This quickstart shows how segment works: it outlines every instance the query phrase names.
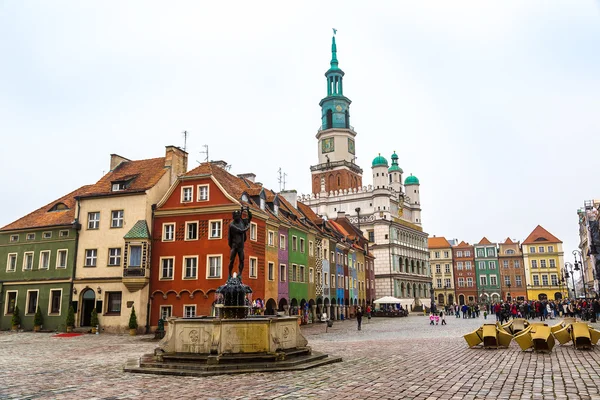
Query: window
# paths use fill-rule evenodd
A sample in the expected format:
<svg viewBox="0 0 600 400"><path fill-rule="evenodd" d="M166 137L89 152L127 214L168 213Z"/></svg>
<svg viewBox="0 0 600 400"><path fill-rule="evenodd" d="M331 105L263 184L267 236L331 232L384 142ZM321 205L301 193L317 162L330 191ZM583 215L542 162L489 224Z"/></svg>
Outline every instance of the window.
<svg viewBox="0 0 600 400"><path fill-rule="evenodd" d="M474 281L473 283L473 278L471 277L467 277L467 287L473 287Z"/></svg>
<svg viewBox="0 0 600 400"><path fill-rule="evenodd" d="M510 255L511 255L515 254L515 251L511 249L509 249L505 251L505 254Z"/></svg>
<svg viewBox="0 0 600 400"><path fill-rule="evenodd" d="M219 239L221 238L222 230L222 220L219 220L215 221L210 221L210 238L213 239Z"/></svg>
<svg viewBox="0 0 600 400"><path fill-rule="evenodd" d="M374 243L375 242L374 237L374 230L369 230L367 231L368 235L368 241L372 243Z"/></svg>
<svg viewBox="0 0 600 400"><path fill-rule="evenodd" d="M165 320L171 317L172 315L172 306L170 305L162 305L164 306L160 306L160 316L159 314L160 319Z"/></svg>
<svg viewBox="0 0 600 400"><path fill-rule="evenodd" d="M88 249L86 250L85 251L85 261L84 266L87 267L94 267L96 266L97 258L97 249Z"/></svg>
<svg viewBox="0 0 600 400"><path fill-rule="evenodd" d="M296 251L298 250L297 245L297 238L296 236L292 236L292 251Z"/></svg>
<svg viewBox="0 0 600 400"><path fill-rule="evenodd" d="M171 280L173 279L174 267L174 258L161 258L160 261L160 269L161 273L160 278L162 280Z"/></svg>
<svg viewBox="0 0 600 400"><path fill-rule="evenodd" d="M335 277L332 273L331 278L331 282L330 286L333 288L337 287L336 286Z"/></svg>
<svg viewBox="0 0 600 400"><path fill-rule="evenodd" d="M32 270L33 266L33 262L34 254L33 252L26 252L25 254L24 252L23 269L24 270Z"/></svg>
<svg viewBox="0 0 600 400"><path fill-rule="evenodd" d="M444 251L444 258L449 258L449 252L448 251Z"/></svg>
<svg viewBox="0 0 600 400"><path fill-rule="evenodd" d="M314 255L313 248L313 242L311 241L309 241L309 256L313 256Z"/></svg>
<svg viewBox="0 0 600 400"><path fill-rule="evenodd" d="M267 242L268 246L274 247L275 245L274 239L275 235L273 231L268 231L268 240Z"/></svg>
<svg viewBox="0 0 600 400"><path fill-rule="evenodd" d="M58 250L57 253L56 268L66 268L67 266L67 258L68 250L64 249L60 250Z"/></svg>
<svg viewBox="0 0 600 400"><path fill-rule="evenodd" d="M299 282L305 282L306 279L305 274L305 268L304 266L300 266L299 271Z"/></svg>
<svg viewBox="0 0 600 400"><path fill-rule="evenodd" d="M548 284L548 276L544 274L543 276L542 274L542 284L543 286L547 286Z"/></svg>
<svg viewBox="0 0 600 400"><path fill-rule="evenodd" d="M553 246L548 246L548 253L553 253L554 251Z"/></svg>
<svg viewBox="0 0 600 400"><path fill-rule="evenodd" d="M508 260L504 260L503 263L503 267L505 268L509 268L509 264Z"/></svg>
<svg viewBox="0 0 600 400"><path fill-rule="evenodd" d="M183 267L184 271L183 279L197 279L197 264L198 260L197 256L189 256L187 257L183 257Z"/></svg>
<svg viewBox="0 0 600 400"><path fill-rule="evenodd" d="M69 231L67 230L61 230L59 233L59 237L63 238L64 237L68 237L69 235Z"/></svg>
<svg viewBox="0 0 600 400"><path fill-rule="evenodd" d="M115 210L111 212L111 228L121 228L123 227L123 223L124 211L122 210Z"/></svg>
<svg viewBox="0 0 600 400"><path fill-rule="evenodd" d="M497 276L495 275L491 275L490 278L490 285L495 286L497 285Z"/></svg>
<svg viewBox="0 0 600 400"><path fill-rule="evenodd" d="M318 273L317 271L316 283L318 284L322 284L321 274L320 270ZM311 270L310 269L309 274L313 273L312 272L312 267Z"/></svg>
<svg viewBox="0 0 600 400"><path fill-rule="evenodd" d="M494 261L490 261L489 264L489 269L496 269L496 265Z"/></svg>
<svg viewBox="0 0 600 400"><path fill-rule="evenodd" d="M279 246L280 249L285 250L286 248L286 240L285 235L280 235L280 239Z"/></svg>
<svg viewBox="0 0 600 400"><path fill-rule="evenodd" d="M291 282L297 282L297 266L296 264L292 264L292 269L290 279Z"/></svg>
<svg viewBox="0 0 600 400"><path fill-rule="evenodd" d="M5 315L10 315L14 313L15 307L17 303L17 296L18 292L16 291L7 291L6 296L6 302Z"/></svg>
<svg viewBox="0 0 600 400"><path fill-rule="evenodd" d="M463 277L459 277L458 280L458 286L460 287L464 287L465 281Z"/></svg>
<svg viewBox="0 0 600 400"><path fill-rule="evenodd" d="M7 272L12 272L16 271L17 259L18 256L17 253L12 253L8 254L8 255L6 271L7 269Z"/></svg>
<svg viewBox="0 0 600 400"><path fill-rule="evenodd" d="M545 248L543 246L539 246L538 248L538 252L540 253L544 253L545 252Z"/></svg>
<svg viewBox="0 0 600 400"><path fill-rule="evenodd" d="M461 257L463 256L463 252L461 251L457 251L456 255L457 257Z"/></svg>
<svg viewBox="0 0 600 400"><path fill-rule="evenodd" d="M445 273L450 273L450 264L445 264Z"/></svg>
<svg viewBox="0 0 600 400"><path fill-rule="evenodd" d="M27 293L26 310L26 314L35 314L37 309L38 297L38 290L28 290Z"/></svg>
<svg viewBox="0 0 600 400"><path fill-rule="evenodd" d="M142 266L142 246L140 245L131 245L130 247L129 245L129 250L128 267L133 267L138 268Z"/></svg>
<svg viewBox="0 0 600 400"><path fill-rule="evenodd" d="M531 246L530 248L529 246L529 251L530 253L534 253L536 252L535 249L536 251L535 247Z"/></svg>
<svg viewBox="0 0 600 400"><path fill-rule="evenodd" d="M480 261L479 263L479 267L480 271L481 269L485 269L485 263L484 261Z"/></svg>
<svg viewBox="0 0 600 400"><path fill-rule="evenodd" d="M546 261L547 260L544 259L540 260L540 268L546 268Z"/></svg>
<svg viewBox="0 0 600 400"><path fill-rule="evenodd" d="M100 217L100 212L92 212L88 213L88 229L99 229Z"/></svg>
<svg viewBox="0 0 600 400"><path fill-rule="evenodd" d="M348 278L350 277L346 276L344 277L344 281L345 287L344 285L345 290L348 290L349 288L348 282L349 284Z"/></svg>
<svg viewBox="0 0 600 400"><path fill-rule="evenodd" d="M332 263L336 263L336 259L334 253L334 251L331 251L330 255L331 254L330 260Z"/></svg>
<svg viewBox="0 0 600 400"><path fill-rule="evenodd" d="M479 249L477 252L478 257L484 257L485 255L485 254L483 249Z"/></svg>
<svg viewBox="0 0 600 400"><path fill-rule="evenodd" d="M324 275L324 286L329 286L329 274L325 272Z"/></svg>
<svg viewBox="0 0 600 400"><path fill-rule="evenodd" d="M171 223L167 224L163 224L163 241L174 241L175 224L174 223Z"/></svg>
<svg viewBox="0 0 600 400"><path fill-rule="evenodd" d="M553 275L555 274L551 275L551 282L552 286L558 286L558 279L557 275Z"/></svg>
<svg viewBox="0 0 600 400"><path fill-rule="evenodd" d="M537 269L537 260L531 260L531 268L533 269Z"/></svg>
<svg viewBox="0 0 600 400"><path fill-rule="evenodd" d="M44 239L50 239L52 236L52 232L50 231L48 232L43 232L42 237Z"/></svg>
<svg viewBox="0 0 600 400"><path fill-rule="evenodd" d="M198 238L198 222L186 222L186 233L185 240L197 240Z"/></svg>
<svg viewBox="0 0 600 400"><path fill-rule="evenodd" d="M457 270L463 270L463 262L457 262L456 266L457 268Z"/></svg>
<svg viewBox="0 0 600 400"><path fill-rule="evenodd" d="M268 262L268 279L269 281L273 281L274 279L274 263L272 262Z"/></svg>
<svg viewBox="0 0 600 400"><path fill-rule="evenodd" d="M465 264L465 269L467 270L471 270L472 268L471 261L466 261Z"/></svg>
<svg viewBox="0 0 600 400"><path fill-rule="evenodd" d="M439 274L441 273L441 266L440 264L436 264L436 273Z"/></svg>
<svg viewBox="0 0 600 400"><path fill-rule="evenodd" d="M191 202L193 198L193 187L191 186L183 186L181 189L181 202Z"/></svg>
<svg viewBox="0 0 600 400"><path fill-rule="evenodd" d="M280 281L285 283L287 275L286 269L286 265L285 264L281 264L280 267Z"/></svg>
<svg viewBox="0 0 600 400"><path fill-rule="evenodd" d="M510 276L504 276L504 285L507 286L510 284L511 284L511 280Z"/></svg>
<svg viewBox="0 0 600 400"><path fill-rule="evenodd" d="M28 241L35 240L35 233L28 233L26 236L26 240Z"/></svg>
<svg viewBox="0 0 600 400"><path fill-rule="evenodd" d="M126 182L114 182L116 183L112 183L112 187L111 187L113 192L125 190L127 187L127 186Z"/></svg>
<svg viewBox="0 0 600 400"><path fill-rule="evenodd" d="M440 258L440 253L441 252L438 251L434 252L434 258Z"/></svg>
<svg viewBox="0 0 600 400"><path fill-rule="evenodd" d="M121 264L121 248L109 248L108 253L108 266L120 266Z"/></svg>
<svg viewBox="0 0 600 400"><path fill-rule="evenodd" d="M210 255L209 254L207 263L208 267L207 270L208 274L207 278L221 278L222 274L222 256L220 255Z"/></svg>
<svg viewBox="0 0 600 400"><path fill-rule="evenodd" d="M255 241L257 240L257 224L251 222L250 225L250 240Z"/></svg>
<svg viewBox="0 0 600 400"><path fill-rule="evenodd" d="M550 259L549 262L549 267L552 268L556 268L556 263L554 259Z"/></svg>
<svg viewBox="0 0 600 400"><path fill-rule="evenodd" d="M487 256L489 257L491 256L492 258L495 254L495 250L491 248L488 248L487 251Z"/></svg>
<svg viewBox="0 0 600 400"><path fill-rule="evenodd" d="M487 276L480 276L480 285L485 286L487 285Z"/></svg>
<svg viewBox="0 0 600 400"><path fill-rule="evenodd" d="M257 278L257 272L258 268L257 263L258 265L258 259L254 257L250 257L249 260L250 268L249 273L249 277L252 278Z"/></svg>
<svg viewBox="0 0 600 400"><path fill-rule="evenodd" d="M11 235L10 237L10 241L11 243L18 242L19 240L19 235Z"/></svg>
<svg viewBox="0 0 600 400"><path fill-rule="evenodd" d="M515 275L515 282L517 287L523 286L522 285L522 281L521 276L517 275L516 277Z"/></svg>
<svg viewBox="0 0 600 400"><path fill-rule="evenodd" d="M53 289L50 291L50 295L49 314L60 314L61 310L62 290L58 289Z"/></svg>
<svg viewBox="0 0 600 400"><path fill-rule="evenodd" d="M209 199L209 185L207 184L205 185L198 185L198 201L208 201Z"/></svg>
<svg viewBox="0 0 600 400"><path fill-rule="evenodd" d="M464 253L465 257L470 257L470 251L465 251Z"/></svg>
<svg viewBox="0 0 600 400"><path fill-rule="evenodd" d="M447 287L451 287L451 280L449 278L445 278L444 283L446 288Z"/></svg>
<svg viewBox="0 0 600 400"><path fill-rule="evenodd" d="M520 261L518 260L514 260L514 264L513 262L514 268L520 268Z"/></svg>
<svg viewBox="0 0 600 400"><path fill-rule="evenodd" d="M50 251L42 251L41 253L40 251L39 269L49 269L50 255Z"/></svg>
<svg viewBox="0 0 600 400"><path fill-rule="evenodd" d="M107 295L107 314L119 314L120 316L121 311L122 293L120 292L108 292Z"/></svg>
<svg viewBox="0 0 600 400"><path fill-rule="evenodd" d="M533 275L533 285L535 286L539 286L539 276L537 275Z"/></svg>
<svg viewBox="0 0 600 400"><path fill-rule="evenodd" d="M442 279L440 278L441 279L437 279L437 288L442 288Z"/></svg>
<svg viewBox="0 0 600 400"><path fill-rule="evenodd" d="M196 305L184 305L184 318L194 318L196 315Z"/></svg>

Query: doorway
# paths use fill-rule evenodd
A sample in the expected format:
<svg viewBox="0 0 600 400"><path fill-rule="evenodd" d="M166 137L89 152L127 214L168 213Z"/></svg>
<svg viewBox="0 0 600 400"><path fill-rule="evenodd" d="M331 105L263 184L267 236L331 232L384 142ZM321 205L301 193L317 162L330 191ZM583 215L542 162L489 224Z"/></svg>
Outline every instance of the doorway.
<svg viewBox="0 0 600 400"><path fill-rule="evenodd" d="M82 306L81 326L91 326L91 315L93 310L96 306L95 301L95 292L91 289L87 289L82 296Z"/></svg>

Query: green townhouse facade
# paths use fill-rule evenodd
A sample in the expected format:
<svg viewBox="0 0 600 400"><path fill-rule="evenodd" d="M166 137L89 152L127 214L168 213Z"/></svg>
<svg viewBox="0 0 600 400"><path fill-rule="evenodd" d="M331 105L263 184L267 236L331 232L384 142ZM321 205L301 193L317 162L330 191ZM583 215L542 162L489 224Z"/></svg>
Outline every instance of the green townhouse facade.
<svg viewBox="0 0 600 400"><path fill-rule="evenodd" d="M501 300L500 277L497 249L496 244L491 243L485 236L480 242L474 245L476 274L479 301L484 303L497 302Z"/></svg>
<svg viewBox="0 0 600 400"><path fill-rule="evenodd" d="M42 329L55 331L65 327L67 313L71 302L73 280L79 225L77 221L75 196L85 193L88 187L84 186L0 229L0 263L4 261L5 265L0 264L0 330L11 329L13 312L18 308L21 319L20 329L31 330L34 325L34 316L38 307L42 315Z"/></svg>

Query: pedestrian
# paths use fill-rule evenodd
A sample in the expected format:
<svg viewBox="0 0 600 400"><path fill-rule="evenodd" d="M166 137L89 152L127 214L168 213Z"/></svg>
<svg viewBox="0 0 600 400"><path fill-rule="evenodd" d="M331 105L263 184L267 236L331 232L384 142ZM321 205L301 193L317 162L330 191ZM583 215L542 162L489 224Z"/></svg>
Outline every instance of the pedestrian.
<svg viewBox="0 0 600 400"><path fill-rule="evenodd" d="M442 310L440 313L440 317L442 322L442 325L447 325L446 322L445 318L445 314Z"/></svg>
<svg viewBox="0 0 600 400"><path fill-rule="evenodd" d="M430 325L434 325L434 318L433 313L430 313L429 320L430 318Z"/></svg>
<svg viewBox="0 0 600 400"><path fill-rule="evenodd" d="M361 329L362 317L363 315L361 307L358 307L356 312L356 316L358 327L359 332Z"/></svg>

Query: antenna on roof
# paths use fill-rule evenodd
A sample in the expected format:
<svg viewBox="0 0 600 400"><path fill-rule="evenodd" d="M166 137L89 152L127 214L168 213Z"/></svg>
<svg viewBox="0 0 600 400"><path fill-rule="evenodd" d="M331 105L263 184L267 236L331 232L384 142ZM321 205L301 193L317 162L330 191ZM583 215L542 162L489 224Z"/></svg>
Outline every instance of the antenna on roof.
<svg viewBox="0 0 600 400"><path fill-rule="evenodd" d="M279 184L280 188L280 192L283 190L285 190L286 179L287 173L283 173L281 166L278 171L279 176L278 179Z"/></svg>
<svg viewBox="0 0 600 400"><path fill-rule="evenodd" d="M201 154L205 154L205 158L203 162L208 162L209 160L209 150L208 145L203 145L201 146L205 148L205 151L200 151L199 153ZM202 163L201 161L197 161L198 163Z"/></svg>
<svg viewBox="0 0 600 400"><path fill-rule="evenodd" d="M185 129L182 133L184 137L184 145L183 150L186 151L187 151L187 139L188 133Z"/></svg>

